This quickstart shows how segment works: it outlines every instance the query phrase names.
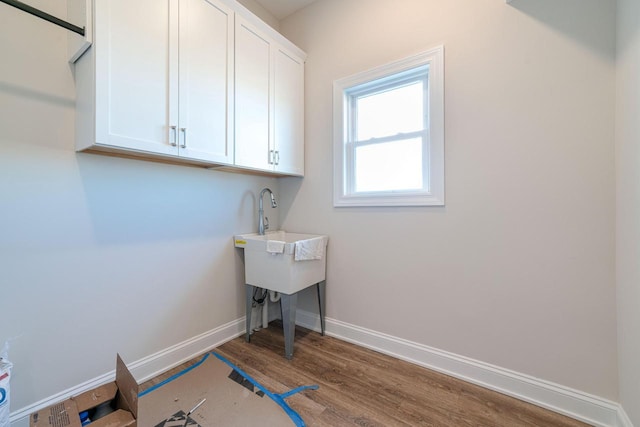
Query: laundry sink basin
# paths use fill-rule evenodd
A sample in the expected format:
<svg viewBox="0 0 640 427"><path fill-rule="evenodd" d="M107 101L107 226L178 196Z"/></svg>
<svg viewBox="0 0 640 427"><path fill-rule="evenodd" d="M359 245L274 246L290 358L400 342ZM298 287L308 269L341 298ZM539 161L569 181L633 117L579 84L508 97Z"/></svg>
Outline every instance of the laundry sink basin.
<svg viewBox="0 0 640 427"><path fill-rule="evenodd" d="M244 248L245 262L245 283L254 286L290 295L310 286L326 280L326 256L325 251L329 236L301 233L292 233L280 230L261 235L257 233L234 235L235 247ZM309 243L317 249L322 248L315 253L319 259L309 259L296 261L296 245L300 254L302 249L308 248Z"/></svg>

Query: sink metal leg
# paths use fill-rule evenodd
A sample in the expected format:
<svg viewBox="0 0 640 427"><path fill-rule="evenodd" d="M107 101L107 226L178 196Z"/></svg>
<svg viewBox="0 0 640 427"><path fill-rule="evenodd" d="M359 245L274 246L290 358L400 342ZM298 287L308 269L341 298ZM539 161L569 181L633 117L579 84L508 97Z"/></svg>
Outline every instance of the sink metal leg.
<svg viewBox="0 0 640 427"><path fill-rule="evenodd" d="M295 323L298 293L295 293L290 295L281 293L280 305L285 341L285 357L290 360L293 356L295 332ZM251 323L253 299L253 295L256 287L247 283L245 286L246 298L246 331L245 340L250 343L251 329ZM325 309L326 281L316 282L316 290L318 298L318 303L321 328L321 334L325 336Z"/></svg>
<svg viewBox="0 0 640 427"><path fill-rule="evenodd" d="M293 355L293 348L295 333L295 321L297 302L297 292L291 295L281 294L282 321L283 325L285 342L285 357L288 359L292 359Z"/></svg>
<svg viewBox="0 0 640 427"><path fill-rule="evenodd" d="M249 284L245 284L246 298L246 334L245 338L246 342L250 342L251 326L251 320L253 300L253 295L255 287Z"/></svg>
<svg viewBox="0 0 640 427"><path fill-rule="evenodd" d="M323 281L316 284L317 294L318 296L319 314L321 326L321 335L324 336L325 334L325 305L326 285L326 281Z"/></svg>

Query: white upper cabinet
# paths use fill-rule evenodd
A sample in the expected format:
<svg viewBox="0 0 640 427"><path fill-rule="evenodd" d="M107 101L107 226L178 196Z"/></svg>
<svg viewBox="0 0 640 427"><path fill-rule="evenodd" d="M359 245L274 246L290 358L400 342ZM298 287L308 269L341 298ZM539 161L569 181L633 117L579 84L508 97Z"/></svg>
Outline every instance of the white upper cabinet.
<svg viewBox="0 0 640 427"><path fill-rule="evenodd" d="M272 170L269 145L271 129L270 116L272 95L271 70L271 43L268 38L240 17L236 17L235 85L235 165L264 170Z"/></svg>
<svg viewBox="0 0 640 427"><path fill-rule="evenodd" d="M235 137L235 162L237 166L289 175L304 175L304 60L301 56L284 49L279 43L246 20L236 15L236 56Z"/></svg>
<svg viewBox="0 0 640 427"><path fill-rule="evenodd" d="M180 0L179 47L179 91L178 144L181 156L190 158L222 163L233 163L233 110L232 106L233 70L233 10L212 0Z"/></svg>
<svg viewBox="0 0 640 427"><path fill-rule="evenodd" d="M110 0L95 2L95 43L90 55L80 58L77 64L78 99L85 98L94 91L94 102L79 103L78 109L95 107L95 136L86 124L79 124L78 149L130 150L134 153L165 156L177 156L204 163L232 164L233 158L233 119L232 115L233 61L233 11L226 5L210 0ZM78 118L88 119L90 115L80 110Z"/></svg>
<svg viewBox="0 0 640 427"><path fill-rule="evenodd" d="M93 0L93 44L76 63L76 149L121 154L215 167L222 166L281 175L304 175L304 53L271 28L233 0Z"/></svg>
<svg viewBox="0 0 640 427"><path fill-rule="evenodd" d="M276 170L283 173L295 175L304 175L304 63L302 59L279 47L275 50L274 91L274 132L272 148L276 154Z"/></svg>
<svg viewBox="0 0 640 427"><path fill-rule="evenodd" d="M138 0L134 2L123 0L95 1L95 42L92 51L95 62L95 141L90 138L78 142L91 146L94 142L100 145L164 154L178 155L178 149L169 143L169 122L174 115L177 121L177 89L172 71L177 71L177 67L171 67L172 54L177 52L177 25L169 26L170 15L177 15L177 10L172 10L177 3L169 0ZM78 65L83 65L88 58L82 57Z"/></svg>

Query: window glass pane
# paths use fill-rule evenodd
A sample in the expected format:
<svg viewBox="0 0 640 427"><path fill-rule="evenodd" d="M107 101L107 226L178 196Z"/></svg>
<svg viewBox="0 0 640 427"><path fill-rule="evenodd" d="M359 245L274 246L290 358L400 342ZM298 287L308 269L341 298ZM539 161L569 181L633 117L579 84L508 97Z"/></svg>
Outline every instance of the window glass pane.
<svg viewBox="0 0 640 427"><path fill-rule="evenodd" d="M417 131L424 128L424 117L423 104L424 100L423 81L418 81L404 86L360 97L356 99L357 128L356 139L361 141L376 137L381 137Z"/></svg>
<svg viewBox="0 0 640 427"><path fill-rule="evenodd" d="M360 146L355 149L355 192L362 192L402 190L421 190L423 185L422 166L422 138L412 139Z"/></svg>

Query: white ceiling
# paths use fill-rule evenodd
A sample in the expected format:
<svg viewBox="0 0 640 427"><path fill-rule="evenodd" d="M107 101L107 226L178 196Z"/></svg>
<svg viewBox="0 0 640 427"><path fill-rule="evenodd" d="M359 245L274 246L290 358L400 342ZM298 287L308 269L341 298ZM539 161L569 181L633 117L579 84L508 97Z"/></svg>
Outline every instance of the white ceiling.
<svg viewBox="0 0 640 427"><path fill-rule="evenodd" d="M261 5L279 20L283 19L296 11L312 3L317 0L254 0Z"/></svg>

